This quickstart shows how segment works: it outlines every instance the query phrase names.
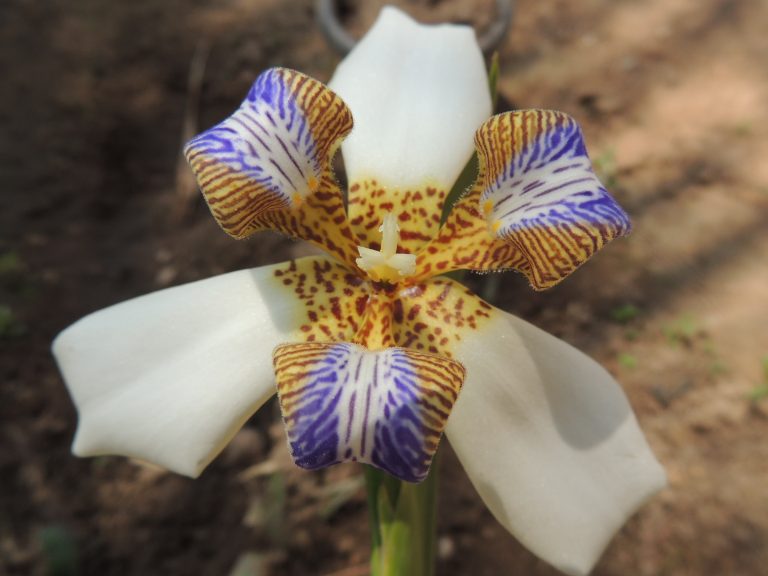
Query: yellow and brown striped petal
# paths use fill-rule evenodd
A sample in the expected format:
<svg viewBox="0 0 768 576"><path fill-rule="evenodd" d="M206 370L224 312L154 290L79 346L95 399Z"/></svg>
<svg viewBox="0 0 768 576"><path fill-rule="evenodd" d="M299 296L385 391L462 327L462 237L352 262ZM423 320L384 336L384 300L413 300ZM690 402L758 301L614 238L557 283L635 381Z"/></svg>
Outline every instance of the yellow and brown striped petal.
<svg viewBox="0 0 768 576"><path fill-rule="evenodd" d="M575 120L560 111L526 110L494 116L480 127L475 138L480 164L478 179L472 191L457 204L439 235L417 258L417 277L462 268L484 271L513 268L525 274L534 288L540 290L556 285L611 240L629 233L630 223L627 215L606 190L593 172L580 129Z"/></svg>
<svg viewBox="0 0 768 576"><path fill-rule="evenodd" d="M314 243L353 267L356 254L355 239L347 221L343 199L330 168L330 160L342 140L352 129L352 116L344 102L323 84L305 75L288 69L274 68L261 74L236 112L224 121L196 137L187 144L185 153L213 215L224 230L235 238L244 238L259 230L273 229Z"/></svg>

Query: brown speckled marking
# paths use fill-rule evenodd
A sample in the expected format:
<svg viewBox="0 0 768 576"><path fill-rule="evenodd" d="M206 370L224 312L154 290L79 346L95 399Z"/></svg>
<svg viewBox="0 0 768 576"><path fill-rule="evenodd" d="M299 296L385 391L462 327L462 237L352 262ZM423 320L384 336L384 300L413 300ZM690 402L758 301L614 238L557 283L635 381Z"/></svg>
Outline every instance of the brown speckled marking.
<svg viewBox="0 0 768 576"><path fill-rule="evenodd" d="M452 357L452 348L469 333L477 331L490 316L492 307L459 283L446 278L432 278L414 285L393 285L369 282L344 266L322 258L309 258L290 262L276 269L275 278L286 289L292 291L301 303L300 312L302 316L300 335L307 342L353 342L374 350L397 346Z"/></svg>
<svg viewBox="0 0 768 576"><path fill-rule="evenodd" d="M368 299L367 283L355 272L345 266L322 257L316 257L287 262L276 268L274 275L276 280L284 289L292 292L300 303L296 311L300 316L300 337L305 341L333 342L342 341L352 341L361 326Z"/></svg>
<svg viewBox="0 0 768 576"><path fill-rule="evenodd" d="M309 195L299 207L268 212L253 222L260 229L271 229L280 231L290 236L307 240L351 266L355 266L355 260L358 256L356 239L349 225L344 209L341 193L331 173L327 171L323 176L317 191Z"/></svg>
<svg viewBox="0 0 768 576"><path fill-rule="evenodd" d="M496 271L508 269L515 269L526 273L529 267L527 260L521 251L514 245L491 235L486 221L479 210L480 196L483 189L476 185L468 193L457 202L437 236L417 254L417 268L414 280L424 279L458 269L466 269L476 271ZM482 182L482 173L477 181Z"/></svg>
<svg viewBox="0 0 768 576"><path fill-rule="evenodd" d="M349 189L349 217L352 228L359 238L361 245L379 250L381 236L378 229L386 212L391 212L397 216L400 229L399 252L415 253L432 239L438 232L442 210L446 194L445 190L430 186L412 190L403 190L387 189L372 178L352 183Z"/></svg>
<svg viewBox="0 0 768 576"><path fill-rule="evenodd" d="M409 287L405 287L398 291L397 297L401 305L398 321L394 324L394 337L397 345L451 357L453 347L470 333L478 331L491 316L492 307L460 283L446 278L433 278Z"/></svg>

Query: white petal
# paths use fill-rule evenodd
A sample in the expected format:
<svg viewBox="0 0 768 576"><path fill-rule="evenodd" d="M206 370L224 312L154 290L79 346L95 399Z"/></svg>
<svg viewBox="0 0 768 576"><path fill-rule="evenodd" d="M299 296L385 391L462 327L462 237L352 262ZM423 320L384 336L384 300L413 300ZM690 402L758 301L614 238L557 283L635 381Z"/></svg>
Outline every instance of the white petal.
<svg viewBox="0 0 768 576"><path fill-rule="evenodd" d="M665 474L649 448L621 388L603 368L573 347L513 316L498 311L491 324L474 338L467 338L455 352L467 371L464 387L450 417L446 432L452 445L479 494L498 520L534 553L567 574L587 574L613 535L641 504L665 485Z"/></svg>
<svg viewBox="0 0 768 576"><path fill-rule="evenodd" d="M294 322L290 296L276 284L272 275L273 265L228 274L142 296L93 313L64 330L54 342L53 351L79 413L79 424L72 451L81 456L117 454L143 459L189 476L197 476L245 422L275 391L271 357L274 346L286 340Z"/></svg>
<svg viewBox="0 0 768 576"><path fill-rule="evenodd" d="M412 189L429 184L449 190L472 153L474 132L492 111L485 67L472 27L451 25L427 26L417 23L398 10L388 7L383 9L374 26L338 67L329 85L351 109L355 124L351 133L341 146L350 182L374 178L384 187Z"/></svg>

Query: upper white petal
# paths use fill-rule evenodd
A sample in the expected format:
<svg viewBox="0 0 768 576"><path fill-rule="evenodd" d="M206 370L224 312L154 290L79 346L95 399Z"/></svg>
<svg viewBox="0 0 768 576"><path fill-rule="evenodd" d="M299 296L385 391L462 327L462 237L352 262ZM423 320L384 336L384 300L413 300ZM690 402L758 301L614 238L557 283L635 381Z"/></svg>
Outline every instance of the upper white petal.
<svg viewBox="0 0 768 576"><path fill-rule="evenodd" d="M271 266L235 272L138 297L91 314L64 330L55 341L52 349L80 415L73 451L82 456L117 454L143 459L189 476L197 476L250 416L275 392L271 355L274 347L285 340L294 326L292 300L273 283Z"/></svg>
<svg viewBox="0 0 768 576"><path fill-rule="evenodd" d="M446 432L452 445L476 489L498 520L534 553L567 574L588 574L612 536L643 502L665 485L665 474L649 448L621 388L603 368L573 347L513 316L498 311L491 324L475 337L466 339L456 351L456 358L464 364L468 373L462 391L450 417Z"/></svg>
<svg viewBox="0 0 768 576"><path fill-rule="evenodd" d="M341 146L350 182L374 177L384 187L411 189L429 183L449 190L474 150L473 137L476 129L492 113L486 69L472 27L452 25L422 26L398 10L388 7L383 9L374 26L339 65L329 85L346 103L352 112L355 127Z"/></svg>

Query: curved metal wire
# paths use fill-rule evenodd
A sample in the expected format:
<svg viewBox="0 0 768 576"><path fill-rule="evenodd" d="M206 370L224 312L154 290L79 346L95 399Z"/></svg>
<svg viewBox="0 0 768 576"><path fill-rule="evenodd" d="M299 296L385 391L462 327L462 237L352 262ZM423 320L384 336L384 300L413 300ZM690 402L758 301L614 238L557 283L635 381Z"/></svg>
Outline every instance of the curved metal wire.
<svg viewBox="0 0 768 576"><path fill-rule="evenodd" d="M338 18L336 7L336 0L316 0L316 18L323 33L331 47L343 56L349 53L354 47L357 42L342 25ZM500 45L508 32L513 18L513 0L496 0L496 18L488 30L477 40L481 49L485 54L489 54Z"/></svg>

